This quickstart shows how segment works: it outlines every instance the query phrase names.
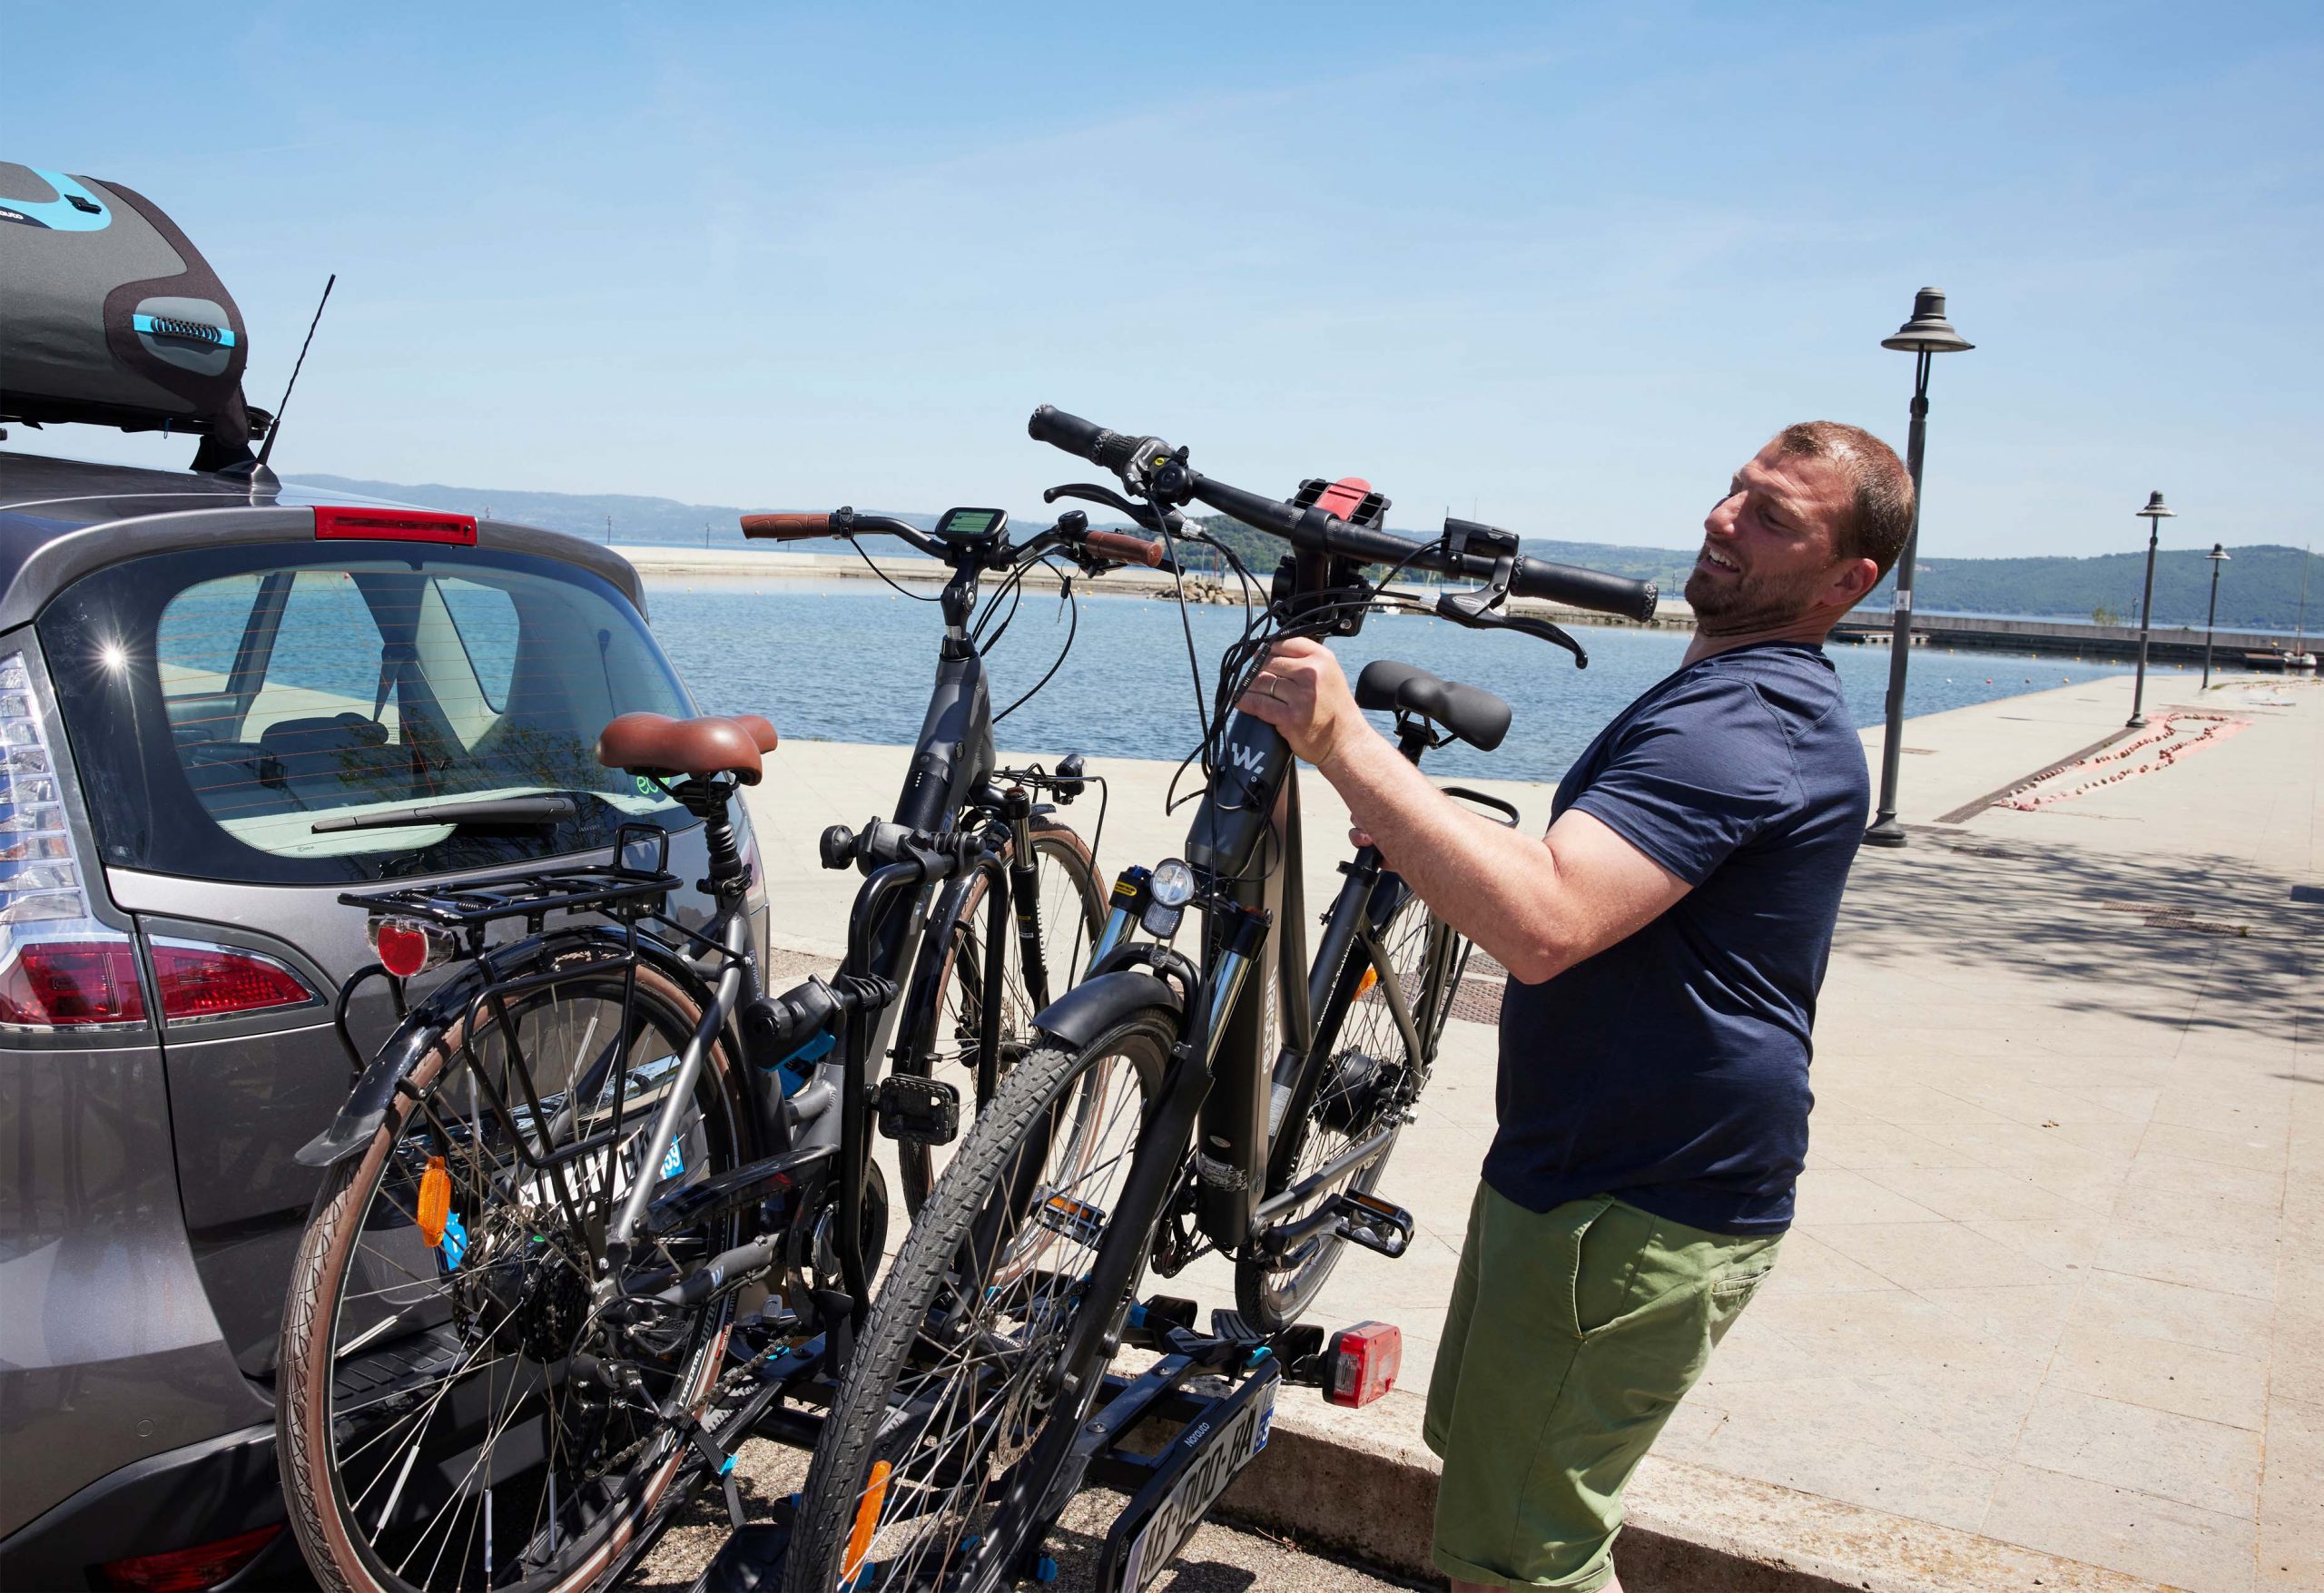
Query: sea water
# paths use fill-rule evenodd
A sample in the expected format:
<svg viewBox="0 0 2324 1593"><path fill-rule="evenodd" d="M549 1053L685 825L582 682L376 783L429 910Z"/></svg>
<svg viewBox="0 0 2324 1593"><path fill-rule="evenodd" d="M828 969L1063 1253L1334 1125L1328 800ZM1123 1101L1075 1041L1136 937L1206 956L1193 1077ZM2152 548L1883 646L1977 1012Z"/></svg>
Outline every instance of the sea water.
<svg viewBox="0 0 2324 1593"><path fill-rule="evenodd" d="M916 737L927 706L942 626L937 606L869 582L794 583L735 580L648 581L652 628L705 713L763 712L785 737L901 744ZM1513 722L1502 748L1486 754L1457 743L1428 758L1434 773L1551 782L1571 764L1600 728L1643 691L1679 666L1688 638L1683 631L1573 626L1590 663L1580 670L1565 651L1529 636L1473 632L1426 615L1374 615L1357 636L1332 643L1351 679L1372 659L1391 658L1490 690L1511 703ZM1246 624L1242 607L1196 606L1080 591L1072 650L1049 683L997 727L1003 749L1177 760L1193 751L1200 736L1187 633L1207 709L1221 655ZM1912 654L1905 703L1910 717L2128 672L2126 663L1920 647ZM1049 671L1074 624L1057 593L1029 593L987 662L995 711L1005 709ZM1853 719L1860 728L1881 723L1889 666L1888 648L1844 644L1830 648ZM2149 664L2151 675L2195 672Z"/></svg>

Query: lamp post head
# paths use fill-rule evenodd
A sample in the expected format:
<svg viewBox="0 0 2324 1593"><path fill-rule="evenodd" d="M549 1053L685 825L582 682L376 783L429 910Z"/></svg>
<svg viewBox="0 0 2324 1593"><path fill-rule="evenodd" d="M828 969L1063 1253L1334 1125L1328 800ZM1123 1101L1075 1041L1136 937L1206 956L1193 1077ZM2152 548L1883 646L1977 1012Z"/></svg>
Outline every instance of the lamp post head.
<svg viewBox="0 0 2324 1593"><path fill-rule="evenodd" d="M2217 562L2231 562L2231 556L2225 552L2221 544L2215 543L2212 550L2205 556L2208 559Z"/></svg>
<svg viewBox="0 0 2324 1593"><path fill-rule="evenodd" d="M1918 353L1963 351L1974 348L1946 320L1945 293L1934 288L1924 288L1917 292L1913 315L1895 334L1882 340L1883 348Z"/></svg>
<svg viewBox="0 0 2324 1593"><path fill-rule="evenodd" d="M2175 512L2165 506L2162 494L2158 490L2152 492L2147 505L2136 512L2139 516L2150 517L2151 522L2162 517L2176 517Z"/></svg>

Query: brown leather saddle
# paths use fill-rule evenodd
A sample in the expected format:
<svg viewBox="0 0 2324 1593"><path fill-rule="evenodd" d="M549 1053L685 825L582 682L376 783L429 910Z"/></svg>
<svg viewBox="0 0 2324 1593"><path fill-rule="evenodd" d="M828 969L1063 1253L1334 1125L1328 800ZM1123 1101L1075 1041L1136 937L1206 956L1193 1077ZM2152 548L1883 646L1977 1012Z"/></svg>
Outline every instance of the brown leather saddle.
<svg viewBox="0 0 2324 1593"><path fill-rule="evenodd" d="M604 728L597 740L595 755L602 765L640 775L704 778L729 773L743 784L756 784L762 777L762 755L776 749L779 735L768 719L754 713L677 719L648 712L633 712L617 716Z"/></svg>

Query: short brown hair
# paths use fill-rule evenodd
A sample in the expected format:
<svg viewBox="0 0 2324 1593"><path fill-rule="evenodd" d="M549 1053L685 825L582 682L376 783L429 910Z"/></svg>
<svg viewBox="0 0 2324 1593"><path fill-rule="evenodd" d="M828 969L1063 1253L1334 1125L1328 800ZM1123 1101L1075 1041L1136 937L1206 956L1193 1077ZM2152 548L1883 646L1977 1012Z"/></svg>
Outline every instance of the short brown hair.
<svg viewBox="0 0 2324 1593"><path fill-rule="evenodd" d="M1835 533L1835 552L1839 558L1871 558L1884 576L1901 556L1912 526L1914 497L1910 476L1894 451L1881 439L1861 428L1836 421L1817 420L1787 426L1776 438L1780 455L1831 459L1847 474L1852 488L1851 512Z"/></svg>

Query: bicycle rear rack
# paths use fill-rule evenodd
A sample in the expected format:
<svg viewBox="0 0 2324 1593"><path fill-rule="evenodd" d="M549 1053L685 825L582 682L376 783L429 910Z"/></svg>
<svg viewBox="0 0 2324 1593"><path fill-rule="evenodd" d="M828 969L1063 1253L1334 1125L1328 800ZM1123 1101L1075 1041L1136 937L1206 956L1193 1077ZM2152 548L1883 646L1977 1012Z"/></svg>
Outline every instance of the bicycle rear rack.
<svg viewBox="0 0 2324 1593"><path fill-rule="evenodd" d="M468 936L470 956L481 949L484 931L494 923L522 918L529 933L539 933L551 914L593 911L623 920L655 914L682 882L667 870L668 833L657 826L625 823L615 831L612 863L518 871L457 884L343 892L339 901L372 913L403 915ZM634 867L626 862L633 841L653 846L651 867Z"/></svg>

